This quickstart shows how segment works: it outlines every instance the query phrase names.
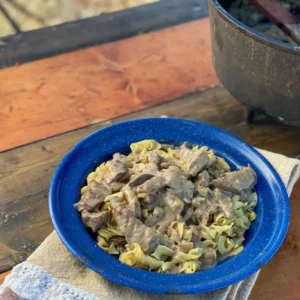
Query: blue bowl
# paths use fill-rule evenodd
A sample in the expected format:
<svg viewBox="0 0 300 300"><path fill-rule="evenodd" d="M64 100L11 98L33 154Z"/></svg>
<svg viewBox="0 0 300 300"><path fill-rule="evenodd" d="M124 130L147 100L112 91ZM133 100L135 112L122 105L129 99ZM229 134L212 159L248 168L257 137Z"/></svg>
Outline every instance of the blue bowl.
<svg viewBox="0 0 300 300"><path fill-rule="evenodd" d="M150 292L183 294L208 292L228 286L244 279L257 271L271 259L283 241L288 228L290 213L289 200L285 187L278 174L265 158L253 148L238 138L224 131L209 125L189 120L174 118L148 118L119 123L100 130L83 139L60 162L53 176L49 193L50 214L55 228L62 241L75 257L88 267L105 277L121 285ZM79 200L81 187L85 184L85 179L88 173L95 169L99 164L111 158L113 153L118 152L129 154L129 144L144 139L154 139L159 141L177 144L185 141L199 145L206 145L228 161L233 168L250 164L256 172L258 179L256 190L258 194L258 203L256 208L257 218L246 233L245 248L241 253L224 261L211 269L191 274L162 274L145 271L122 264L117 258L106 253L97 246L96 239L84 226L77 211L73 208L73 204Z"/></svg>

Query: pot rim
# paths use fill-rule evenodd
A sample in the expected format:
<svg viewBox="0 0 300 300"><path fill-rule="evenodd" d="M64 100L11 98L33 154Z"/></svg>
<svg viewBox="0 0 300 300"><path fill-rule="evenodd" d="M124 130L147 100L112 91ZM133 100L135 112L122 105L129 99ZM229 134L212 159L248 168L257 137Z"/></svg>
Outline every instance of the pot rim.
<svg viewBox="0 0 300 300"><path fill-rule="evenodd" d="M299 55L300 51L300 46L296 46L286 43L280 41L274 38L270 37L251 28L246 25L238 20L225 10L217 0L210 0L211 3L214 7L220 14L222 18L226 20L233 26L237 28L245 34L264 44L277 48L284 51Z"/></svg>

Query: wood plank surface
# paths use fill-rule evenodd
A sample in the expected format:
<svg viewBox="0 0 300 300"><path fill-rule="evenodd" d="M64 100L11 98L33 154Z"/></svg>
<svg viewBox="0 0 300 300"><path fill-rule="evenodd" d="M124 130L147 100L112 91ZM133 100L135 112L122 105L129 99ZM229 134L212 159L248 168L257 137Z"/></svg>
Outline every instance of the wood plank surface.
<svg viewBox="0 0 300 300"><path fill-rule="evenodd" d="M29 63L0 70L0 97L1 101L0 112L1 127L0 132L0 152L25 144L106 120L180 97L187 94L200 91L219 84L213 69L210 44L209 19L203 19L115 42L89 48Z"/></svg>
<svg viewBox="0 0 300 300"><path fill-rule="evenodd" d="M56 166L63 156L67 152L82 138L96 130L113 123L125 120L143 117L166 115L193 119L211 123L221 127L233 127L243 121L243 106L238 103L222 88L217 88L203 93L190 96L124 116L80 129L52 138L50 138L5 152L0 155L0 200L0 272L6 271L16 264L24 260L44 239L52 229L52 225L49 219L47 204L47 194L50 180ZM38 228L37 232L31 228ZM214 104L213 110L211 104ZM19 207L19 211L15 210Z"/></svg>
<svg viewBox="0 0 300 300"><path fill-rule="evenodd" d="M299 300L300 298L300 250L300 180L295 184L290 200L291 208L291 221L287 235L283 244L279 250L267 265L265 265L260 274L250 296L249 300L272 300L276 299L285 300Z"/></svg>
<svg viewBox="0 0 300 300"><path fill-rule="evenodd" d="M107 125L124 120L141 117L166 115L184 117L209 123L228 130L255 146L294 157L300 153L300 129L276 123L270 120L259 121L253 124L245 124L243 114L244 108L222 88L216 88L146 109L141 111L103 122L11 150L0 154L0 194L5 196L0 201L0 272L7 270L17 263L23 261L42 241L52 229L47 207L47 191L52 173L59 160L76 142L92 132ZM300 182L299 180L291 197L292 215L292 220L286 240L280 250L269 263L263 269L251 295L250 299L259 299L266 300L277 299L296 300L300 294L299 280L300 274L297 262L300 258L299 242L300 212Z"/></svg>
<svg viewBox="0 0 300 300"><path fill-rule="evenodd" d="M59 54L65 52L97 44L110 42L143 33L194 20L208 16L208 4L206 0L165 0L159 2L123 10L111 13L104 13L98 16L81 20L80 21L68 22L62 24L0 38L0 67L10 66L15 64Z"/></svg>

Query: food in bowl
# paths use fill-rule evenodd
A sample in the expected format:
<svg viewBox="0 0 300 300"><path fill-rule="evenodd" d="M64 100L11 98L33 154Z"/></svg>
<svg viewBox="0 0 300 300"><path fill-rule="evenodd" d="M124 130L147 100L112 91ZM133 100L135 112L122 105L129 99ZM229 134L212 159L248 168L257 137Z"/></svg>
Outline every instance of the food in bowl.
<svg viewBox="0 0 300 300"><path fill-rule="evenodd" d="M69 151L58 165L51 182L49 193L49 205L50 215L56 231L64 244L75 259L79 259L84 265L107 279L130 288L151 292L171 294L191 294L208 292L226 287L236 283L259 271L273 256L278 250L287 232L290 216L290 209L288 196L283 182L278 174L268 161L257 151L245 142L225 131L204 123L178 118L144 118L122 122L102 128L82 140ZM216 155L224 158L233 170L238 170L243 166L251 166L255 172L257 179L254 189L258 196L257 204L255 210L257 217L245 234L244 248L239 254L226 259L213 268L191 274L167 274L142 270L120 262L117 255L111 255L101 249L97 244L97 234L86 228L77 210L72 207L79 199L80 191L89 172L96 169L101 163L112 159L114 153L129 154L130 144L146 139L150 139L175 145L180 145L183 141L187 141L192 145L205 145L214 151Z"/></svg>
<svg viewBox="0 0 300 300"><path fill-rule="evenodd" d="M245 232L256 217L254 210L257 202L257 195L253 190L257 181L256 174L250 166L232 172L228 163L205 146L201 147L197 146L190 147L186 142L178 147L167 144L161 144L154 140L144 140L130 145L131 151L127 156L115 152L112 159L103 163L87 177L87 185L81 189L81 199L73 206L80 212L83 224L97 234L98 245L109 254L118 255L121 262L139 268L162 273L192 273L215 266L219 262L242 251Z"/></svg>

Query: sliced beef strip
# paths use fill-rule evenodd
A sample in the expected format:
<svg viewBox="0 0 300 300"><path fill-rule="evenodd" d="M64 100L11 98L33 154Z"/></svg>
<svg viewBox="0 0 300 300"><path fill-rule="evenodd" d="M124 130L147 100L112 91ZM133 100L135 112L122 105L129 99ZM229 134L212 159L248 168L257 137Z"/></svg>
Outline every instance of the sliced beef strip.
<svg viewBox="0 0 300 300"><path fill-rule="evenodd" d="M226 170L222 170L211 167L211 169L210 167L207 171L209 174L213 179L217 179L224 176L226 174L225 171Z"/></svg>
<svg viewBox="0 0 300 300"><path fill-rule="evenodd" d="M121 161L122 159L122 155L119 153L114 153L113 156L113 160L116 161Z"/></svg>
<svg viewBox="0 0 300 300"><path fill-rule="evenodd" d="M148 163L146 167L143 172L144 173L150 173L156 175L159 171L159 166L161 162L162 159L161 158L157 153L152 151L153 152L149 152L148 157Z"/></svg>
<svg viewBox="0 0 300 300"><path fill-rule="evenodd" d="M108 183L115 181L119 181L121 182L127 180L129 176L129 171L127 167L120 161L116 160L112 160L110 164L109 165L108 173L106 177L105 176L105 181Z"/></svg>
<svg viewBox="0 0 300 300"><path fill-rule="evenodd" d="M113 161L118 161L122 163L127 166L128 165L128 161L127 156L123 155L119 153L115 153L113 156Z"/></svg>
<svg viewBox="0 0 300 300"><path fill-rule="evenodd" d="M132 171L133 174L139 174L143 172L145 168L145 164L141 163L139 163L133 162L133 166L131 171Z"/></svg>
<svg viewBox="0 0 300 300"><path fill-rule="evenodd" d="M112 191L112 193L115 193L120 191L125 185L125 183L124 182L120 182L116 181L117 182L111 182L109 185Z"/></svg>
<svg viewBox="0 0 300 300"><path fill-rule="evenodd" d="M114 210L114 216L117 223L118 227L125 235L127 241L131 243L135 243L139 244L144 253L149 254L153 253L156 249L158 245L163 245L171 248L175 247L172 241L155 232L150 228L144 224L133 215L132 211L127 208L125 204L121 203L119 197L111 197L111 204Z"/></svg>
<svg viewBox="0 0 300 300"><path fill-rule="evenodd" d="M184 169L185 162L181 160L174 158L170 159L166 164L165 162L165 165L163 165L166 170L167 163L169 166L175 166L181 168L179 169Z"/></svg>
<svg viewBox="0 0 300 300"><path fill-rule="evenodd" d="M140 184L137 188L137 193L145 193L148 195L157 193L159 191L166 186L167 182L166 182L165 178L164 178L160 176L156 176L148 180L141 185Z"/></svg>
<svg viewBox="0 0 300 300"><path fill-rule="evenodd" d="M103 211L95 213L92 213L84 210L81 214L82 220L85 225L90 228L93 232L97 232L103 224L105 224L109 219L111 215L111 213L107 211Z"/></svg>
<svg viewBox="0 0 300 300"><path fill-rule="evenodd" d="M212 185L226 191L229 191L236 194L242 194L251 192L257 181L256 175L255 174L252 168L249 166L250 167L241 168L240 170L232 172L227 173L222 177L219 178L212 181Z"/></svg>
<svg viewBox="0 0 300 300"><path fill-rule="evenodd" d="M88 185L88 189L82 196L79 202L75 204L74 205L74 209L75 208L80 212L84 210L88 211L92 211L102 203L104 202L105 197L113 193L112 192L112 191L108 185L103 182L99 182L93 181Z"/></svg>
<svg viewBox="0 0 300 300"><path fill-rule="evenodd" d="M185 161L184 168L188 175L196 177L200 171L201 172L207 165L209 161L209 158L205 151L201 150L193 151L193 150L189 148L187 143L185 143L180 146L179 156L181 160Z"/></svg>
<svg viewBox="0 0 300 300"><path fill-rule="evenodd" d="M169 207L165 206L164 208L165 214L165 218L164 216L163 220L159 221L157 225L157 229L159 233L164 234L166 231L168 227L171 223L177 219L177 217L176 213L173 212Z"/></svg>
<svg viewBox="0 0 300 300"><path fill-rule="evenodd" d="M172 166L178 166L176 164L168 162L165 162L161 163L161 169L167 169Z"/></svg>
<svg viewBox="0 0 300 300"><path fill-rule="evenodd" d="M164 199L163 197L166 206L173 212L179 215L182 211L184 207L184 203L183 200L182 200L172 193L171 193L168 191L167 191L163 193Z"/></svg>
<svg viewBox="0 0 300 300"><path fill-rule="evenodd" d="M217 259L215 250L210 248L205 248L201 257L201 261L202 261L204 269L207 265L209 267L213 266L217 263Z"/></svg>
<svg viewBox="0 0 300 300"><path fill-rule="evenodd" d="M156 194L147 196L146 198L142 198L142 205L144 208L153 209L156 207L163 207L164 205L164 197L161 192L159 192Z"/></svg>
<svg viewBox="0 0 300 300"><path fill-rule="evenodd" d="M201 197L198 197L193 200L193 204L196 208L194 212L194 214L200 222L204 217L207 221L209 217L209 216L217 211L219 204L211 199L209 200L205 198Z"/></svg>
<svg viewBox="0 0 300 300"><path fill-rule="evenodd" d="M201 187L205 187L209 186L211 179L210 175L209 174L205 169L203 172L199 173L195 181L194 181L196 188Z"/></svg>
<svg viewBox="0 0 300 300"><path fill-rule="evenodd" d="M165 212L163 208L159 207L155 207L152 215L148 216L144 223L146 226L151 227L155 225L162 220L163 220L165 216Z"/></svg>
<svg viewBox="0 0 300 300"><path fill-rule="evenodd" d="M162 176L166 179L167 185L169 188L167 190L186 202L186 203L190 203L192 198L193 198L194 192L194 184L186 178L186 177L181 170L177 167L172 166L162 172Z"/></svg>
<svg viewBox="0 0 300 300"><path fill-rule="evenodd" d="M134 175L134 179L133 177L128 184L129 186L134 187L138 186L142 184L146 181L152 178L153 176L154 178L154 175L149 173L141 173L143 174L139 174L135 176Z"/></svg>
<svg viewBox="0 0 300 300"><path fill-rule="evenodd" d="M181 160L182 158L182 160L190 155L192 150L190 147L190 145L186 142L184 142L179 148L179 156Z"/></svg>
<svg viewBox="0 0 300 300"><path fill-rule="evenodd" d="M214 202L218 204L220 208L224 213L226 218L227 218L231 219L233 216L233 203L231 199L232 194L230 192L224 191L218 188L217 187L214 191Z"/></svg>
<svg viewBox="0 0 300 300"><path fill-rule="evenodd" d="M186 222L190 219L193 214L193 209L190 207L188 207L182 211L181 214L182 217L184 222Z"/></svg>
<svg viewBox="0 0 300 300"><path fill-rule="evenodd" d="M135 193L131 187L127 185L122 190L126 199L128 203L128 207L134 214L137 218L141 218L141 206L139 201Z"/></svg>

